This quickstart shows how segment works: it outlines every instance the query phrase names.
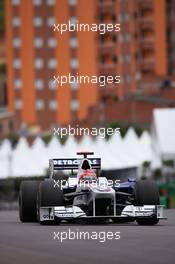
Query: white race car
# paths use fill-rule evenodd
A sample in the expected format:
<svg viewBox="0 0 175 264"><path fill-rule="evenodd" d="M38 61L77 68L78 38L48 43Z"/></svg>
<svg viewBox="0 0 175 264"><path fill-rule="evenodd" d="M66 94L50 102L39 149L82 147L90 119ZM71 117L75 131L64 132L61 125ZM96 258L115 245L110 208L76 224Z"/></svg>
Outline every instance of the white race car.
<svg viewBox="0 0 175 264"><path fill-rule="evenodd" d="M81 159L53 159L49 160L50 170L50 178L40 181L26 180L21 183L19 195L19 213L21 222L40 222L41 224L56 223L60 223L63 219L72 222L76 221L97 222L127 222L136 220L139 225L153 225L158 223L160 219L165 219L163 216L163 207L160 205L158 188L155 182L150 180L142 180L138 181L129 178L127 182L110 181L103 177L100 177L101 162L101 158L87 158L87 155L92 155L92 152L79 152L78 154L85 156ZM67 180L61 178L56 180L54 172L58 170L71 170L72 173ZM77 170L76 174L73 173Z"/></svg>

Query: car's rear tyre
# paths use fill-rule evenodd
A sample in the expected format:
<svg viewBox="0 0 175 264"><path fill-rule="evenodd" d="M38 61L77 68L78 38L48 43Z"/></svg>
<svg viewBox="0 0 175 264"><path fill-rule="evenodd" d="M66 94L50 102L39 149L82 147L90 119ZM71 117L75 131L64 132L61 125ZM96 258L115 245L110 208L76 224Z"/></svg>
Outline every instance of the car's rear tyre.
<svg viewBox="0 0 175 264"><path fill-rule="evenodd" d="M37 205L38 211L38 219L40 219L39 210L40 207L64 206L65 204L63 191L58 186L54 186L54 180L50 179L47 180L43 181L42 181L39 186L39 188L37 200L38 206ZM53 222L54 221L40 221L41 224L49 224Z"/></svg>
<svg viewBox="0 0 175 264"><path fill-rule="evenodd" d="M135 188L135 194L136 206L151 205L158 205L160 204L159 191L158 187L154 181L150 180L141 180L137 182ZM136 220L139 225L154 225L158 223L159 221L159 219L155 216L151 218L139 218Z"/></svg>
<svg viewBox="0 0 175 264"><path fill-rule="evenodd" d="M37 222L37 208L36 204L39 181L29 180L27 181L23 181L20 186L19 197L19 217L21 222Z"/></svg>

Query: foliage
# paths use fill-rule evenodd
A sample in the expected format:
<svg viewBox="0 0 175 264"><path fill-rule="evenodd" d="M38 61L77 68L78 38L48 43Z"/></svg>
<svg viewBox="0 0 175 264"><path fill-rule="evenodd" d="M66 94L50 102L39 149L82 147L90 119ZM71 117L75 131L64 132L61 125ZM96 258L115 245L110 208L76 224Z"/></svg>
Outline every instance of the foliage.
<svg viewBox="0 0 175 264"><path fill-rule="evenodd" d="M5 2L4 0L0 0L0 34L3 34L4 33L5 23L5 12L4 10L5 6L4 8Z"/></svg>
<svg viewBox="0 0 175 264"><path fill-rule="evenodd" d="M162 162L164 166L171 167L173 168L174 166L174 160L163 160L163 162Z"/></svg>
<svg viewBox="0 0 175 264"><path fill-rule="evenodd" d="M149 161L144 161L142 165L145 169L150 167L151 162Z"/></svg>

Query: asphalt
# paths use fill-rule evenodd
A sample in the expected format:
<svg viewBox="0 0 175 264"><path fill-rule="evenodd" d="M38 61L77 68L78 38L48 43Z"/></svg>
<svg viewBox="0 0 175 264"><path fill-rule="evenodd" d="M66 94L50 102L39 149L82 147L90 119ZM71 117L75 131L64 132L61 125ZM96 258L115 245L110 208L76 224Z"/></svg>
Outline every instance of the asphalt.
<svg viewBox="0 0 175 264"><path fill-rule="evenodd" d="M14 211L0 211L0 264L38 264L67 263L76 264L97 263L101 264L105 263L130 264L171 264L175 263L175 210L166 210L164 215L168 217L168 220L163 220L156 226L139 226L135 223L125 224L91 225L87 225L63 224L59 226L41 226L36 223L20 223L18 217L18 212ZM60 242L61 233L57 232L66 232L61 235L64 239L69 231L69 230L78 236L79 232L89 232L89 239L66 239ZM120 232L120 239L110 239L115 232ZM105 238L108 231L108 239L104 242L99 242L105 240L103 231L105 233ZM116 234L114 238L119 238Z"/></svg>

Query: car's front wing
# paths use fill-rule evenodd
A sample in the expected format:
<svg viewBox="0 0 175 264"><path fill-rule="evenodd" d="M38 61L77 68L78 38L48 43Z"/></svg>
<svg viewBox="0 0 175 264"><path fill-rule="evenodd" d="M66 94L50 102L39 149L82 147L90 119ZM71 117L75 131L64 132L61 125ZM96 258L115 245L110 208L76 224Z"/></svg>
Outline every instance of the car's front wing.
<svg viewBox="0 0 175 264"><path fill-rule="evenodd" d="M137 219L138 218L150 218L155 217L159 219L166 219L163 215L163 206L159 205L152 205L136 206L131 205L124 207L124 208L121 213L121 215L117 215L116 216L115 211L113 215L105 215L99 216L95 215L91 216L87 216L83 210L77 206L70 206L64 207L66 206L45 207L40 207L40 222L49 221L54 221L58 219L61 220L81 219L86 218L93 218L91 219L98 218L109 219L120 218L124 220L124 219L129 218Z"/></svg>

